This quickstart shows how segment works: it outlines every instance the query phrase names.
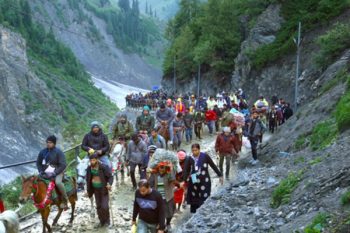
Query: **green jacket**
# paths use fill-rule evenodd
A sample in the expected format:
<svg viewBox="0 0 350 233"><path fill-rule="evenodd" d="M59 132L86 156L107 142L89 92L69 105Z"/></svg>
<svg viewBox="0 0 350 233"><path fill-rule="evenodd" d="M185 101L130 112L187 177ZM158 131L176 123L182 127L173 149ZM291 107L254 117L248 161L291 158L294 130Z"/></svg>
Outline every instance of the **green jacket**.
<svg viewBox="0 0 350 233"><path fill-rule="evenodd" d="M119 121L114 125L113 130L113 139L116 139L120 137L126 137L124 138L130 139L130 138L134 132L134 130L132 124L128 121L124 124Z"/></svg>
<svg viewBox="0 0 350 233"><path fill-rule="evenodd" d="M143 115L138 116L136 122L136 128L137 132L141 130L146 130L149 134L154 127L155 125L155 120L153 116L149 115L145 116L147 115L141 114Z"/></svg>

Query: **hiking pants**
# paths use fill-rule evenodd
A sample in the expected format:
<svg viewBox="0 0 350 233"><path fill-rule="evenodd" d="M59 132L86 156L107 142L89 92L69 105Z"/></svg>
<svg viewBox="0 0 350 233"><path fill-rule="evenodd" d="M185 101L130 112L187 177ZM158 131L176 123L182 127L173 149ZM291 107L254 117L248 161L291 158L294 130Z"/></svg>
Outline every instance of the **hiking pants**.
<svg viewBox="0 0 350 233"><path fill-rule="evenodd" d="M142 164L138 164L131 162L130 163L130 175L132 183L134 188L137 188L137 184L135 174L136 167L138 166L139 172L141 175L141 168Z"/></svg>
<svg viewBox="0 0 350 233"><path fill-rule="evenodd" d="M194 129L196 137L200 139L201 137L201 135L202 123L196 123L194 127Z"/></svg>
<svg viewBox="0 0 350 233"><path fill-rule="evenodd" d="M219 164L219 168L222 174L224 174L223 172L223 168L224 158L226 161L226 177L230 176L229 175L231 161L232 155L230 154L222 154L221 156L220 154Z"/></svg>
<svg viewBox="0 0 350 233"><path fill-rule="evenodd" d="M99 219L101 224L110 224L109 202L109 197L108 192L104 191L105 187L101 187L103 188L94 188L94 193L96 205L97 213Z"/></svg>
<svg viewBox="0 0 350 233"><path fill-rule="evenodd" d="M257 148L259 141L259 136L255 136L253 137L249 137L249 140L251 144L252 155L254 160L257 160Z"/></svg>
<svg viewBox="0 0 350 233"><path fill-rule="evenodd" d="M65 200L66 201L68 201L68 197L66 192L65 189L63 182L63 178L64 174L63 172L59 174L55 177L55 184L58 189Z"/></svg>
<svg viewBox="0 0 350 233"><path fill-rule="evenodd" d="M272 133L274 133L275 128L277 128L277 125L275 121L270 121L269 124L269 131Z"/></svg>
<svg viewBox="0 0 350 233"><path fill-rule="evenodd" d="M185 129L186 141L188 142L192 140L192 128L187 128Z"/></svg>
<svg viewBox="0 0 350 233"><path fill-rule="evenodd" d="M220 130L221 121L220 120L216 120L218 121L215 121L215 126L216 132L219 132Z"/></svg>

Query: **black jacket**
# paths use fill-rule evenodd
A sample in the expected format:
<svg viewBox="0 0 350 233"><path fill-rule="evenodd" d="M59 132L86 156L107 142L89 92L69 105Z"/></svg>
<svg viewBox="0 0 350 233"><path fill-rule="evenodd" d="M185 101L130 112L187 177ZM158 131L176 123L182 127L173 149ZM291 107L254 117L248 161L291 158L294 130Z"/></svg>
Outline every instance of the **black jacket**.
<svg viewBox="0 0 350 233"><path fill-rule="evenodd" d="M107 185L108 182L111 186L113 183L113 177L111 172L109 168L105 165L101 163L99 163L99 176L103 185L103 188L105 192L104 194L107 194L108 192L109 191L105 188ZM87 188L88 196L91 198L94 192L94 188L92 186L92 178L91 171L91 167L90 165L87 169L86 179L87 183Z"/></svg>
<svg viewBox="0 0 350 233"><path fill-rule="evenodd" d="M100 129L99 133L95 134L92 132L89 133L85 135L83 141L82 140L82 145L81 147L83 150L88 152L90 148L94 149L95 150L102 150L102 154L100 156L104 155L108 152L110 147L107 135L105 135Z"/></svg>
<svg viewBox="0 0 350 233"><path fill-rule="evenodd" d="M66 167L66 159L64 153L59 149L55 147L56 148L54 148L50 150L46 148L40 151L40 152L37 159L37 168L39 172L39 173L44 172L49 165L55 167L55 171L56 175L57 175L63 172ZM43 163L44 158L45 159L45 163L43 165Z"/></svg>

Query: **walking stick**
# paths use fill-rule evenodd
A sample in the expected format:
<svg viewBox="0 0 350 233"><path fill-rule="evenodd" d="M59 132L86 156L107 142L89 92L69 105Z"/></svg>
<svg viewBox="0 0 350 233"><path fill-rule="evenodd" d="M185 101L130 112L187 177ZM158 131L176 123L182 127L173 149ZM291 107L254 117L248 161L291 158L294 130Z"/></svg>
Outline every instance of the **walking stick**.
<svg viewBox="0 0 350 233"><path fill-rule="evenodd" d="M108 190L109 200L109 208L112 221L112 226L114 226L114 217L112 207L112 205L111 192L112 191Z"/></svg>

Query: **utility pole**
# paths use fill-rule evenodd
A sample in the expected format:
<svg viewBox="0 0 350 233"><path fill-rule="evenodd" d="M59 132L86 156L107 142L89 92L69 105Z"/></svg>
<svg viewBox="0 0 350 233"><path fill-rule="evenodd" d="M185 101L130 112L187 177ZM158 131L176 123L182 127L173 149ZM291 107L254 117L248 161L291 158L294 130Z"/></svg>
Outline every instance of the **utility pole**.
<svg viewBox="0 0 350 233"><path fill-rule="evenodd" d="M174 55L173 66L173 82L174 94L176 90L176 55Z"/></svg>
<svg viewBox="0 0 350 233"><path fill-rule="evenodd" d="M300 54L301 36L301 22L299 22L298 27L298 35L296 40L294 37L294 42L296 43L297 47L296 65L296 70L295 85L294 102L294 112L298 111L297 110L298 94L298 81L300 74Z"/></svg>
<svg viewBox="0 0 350 233"><path fill-rule="evenodd" d="M200 94L200 88L201 74L201 65L199 62L198 69L198 76L197 91L197 98L199 98Z"/></svg>

